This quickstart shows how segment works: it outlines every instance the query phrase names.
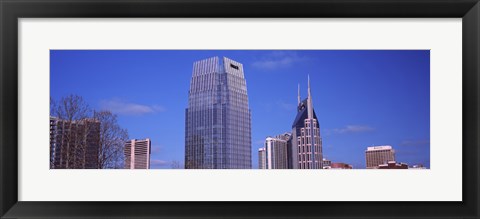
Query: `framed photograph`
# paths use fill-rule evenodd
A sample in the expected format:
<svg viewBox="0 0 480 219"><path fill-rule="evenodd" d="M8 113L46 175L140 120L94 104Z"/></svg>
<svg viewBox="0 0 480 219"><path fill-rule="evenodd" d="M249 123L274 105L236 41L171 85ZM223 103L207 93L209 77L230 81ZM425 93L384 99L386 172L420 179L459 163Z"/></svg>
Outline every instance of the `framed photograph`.
<svg viewBox="0 0 480 219"><path fill-rule="evenodd" d="M25 1L1 1L1 24L0 125L0 216L7 218L51 217L72 218L95 217L102 218L185 217L260 218L264 217L359 218L371 217L394 218L479 218L479 192L478 100L479 88L479 1L329 1L182 1L91 1L87 0Z"/></svg>

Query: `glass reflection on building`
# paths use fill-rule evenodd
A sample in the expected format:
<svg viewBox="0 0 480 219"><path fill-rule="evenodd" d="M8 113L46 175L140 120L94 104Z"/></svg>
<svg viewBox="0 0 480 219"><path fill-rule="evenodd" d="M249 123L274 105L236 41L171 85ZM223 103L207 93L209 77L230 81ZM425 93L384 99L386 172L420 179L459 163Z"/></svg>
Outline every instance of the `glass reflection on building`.
<svg viewBox="0 0 480 219"><path fill-rule="evenodd" d="M242 64L227 58L220 59L217 57L210 58L194 62L193 66L193 70L189 93L188 108L186 109L185 140L185 169L251 169L251 114L248 103L247 89Z"/></svg>

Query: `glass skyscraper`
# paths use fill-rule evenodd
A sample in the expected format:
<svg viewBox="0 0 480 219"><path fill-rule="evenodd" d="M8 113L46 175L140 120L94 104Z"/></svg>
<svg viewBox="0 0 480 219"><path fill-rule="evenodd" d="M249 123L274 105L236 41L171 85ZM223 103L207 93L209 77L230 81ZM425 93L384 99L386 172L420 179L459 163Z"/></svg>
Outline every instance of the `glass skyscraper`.
<svg viewBox="0 0 480 219"><path fill-rule="evenodd" d="M190 85L188 107L186 110L185 137L185 169L251 169L251 113L249 108L247 90L242 64L227 58L220 59L217 57L210 58L194 62L192 77Z"/></svg>

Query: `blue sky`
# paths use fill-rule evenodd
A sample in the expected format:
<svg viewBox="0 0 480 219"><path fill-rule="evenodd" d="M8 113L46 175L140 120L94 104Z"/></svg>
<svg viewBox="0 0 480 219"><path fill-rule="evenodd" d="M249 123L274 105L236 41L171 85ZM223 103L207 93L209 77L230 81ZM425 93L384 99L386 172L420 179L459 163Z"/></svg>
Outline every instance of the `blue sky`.
<svg viewBox="0 0 480 219"><path fill-rule="evenodd" d="M365 168L365 147L376 145L392 145L396 151L397 162L430 166L430 52L426 50L332 50L199 50L52 50L50 54L51 77L50 81L51 97L57 100L64 96L75 94L82 96L93 109L109 109L118 115L120 125L128 130L130 138L150 138L152 142L151 168L170 168L172 161L184 162L184 133L185 111L188 101L188 91L194 61L216 56L225 56L243 64L252 115L252 163L254 168L258 167L257 152L266 137L290 131L296 114L297 88L299 83L303 100L307 94L307 75L310 75L314 108L319 119L323 144L324 157L335 162L351 163L355 168Z"/></svg>

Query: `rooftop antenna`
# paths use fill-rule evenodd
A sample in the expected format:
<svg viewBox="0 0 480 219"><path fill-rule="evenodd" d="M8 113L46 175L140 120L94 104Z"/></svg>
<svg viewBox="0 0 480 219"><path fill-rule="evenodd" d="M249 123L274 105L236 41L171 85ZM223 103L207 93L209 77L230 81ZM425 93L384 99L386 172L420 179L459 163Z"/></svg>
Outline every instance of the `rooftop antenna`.
<svg viewBox="0 0 480 219"><path fill-rule="evenodd" d="M298 84L298 104L299 106L301 101L300 92L300 84Z"/></svg>
<svg viewBox="0 0 480 219"><path fill-rule="evenodd" d="M308 96L307 100L308 114L308 118L311 119L313 118L313 105L311 96L310 79L309 74L308 77Z"/></svg>

